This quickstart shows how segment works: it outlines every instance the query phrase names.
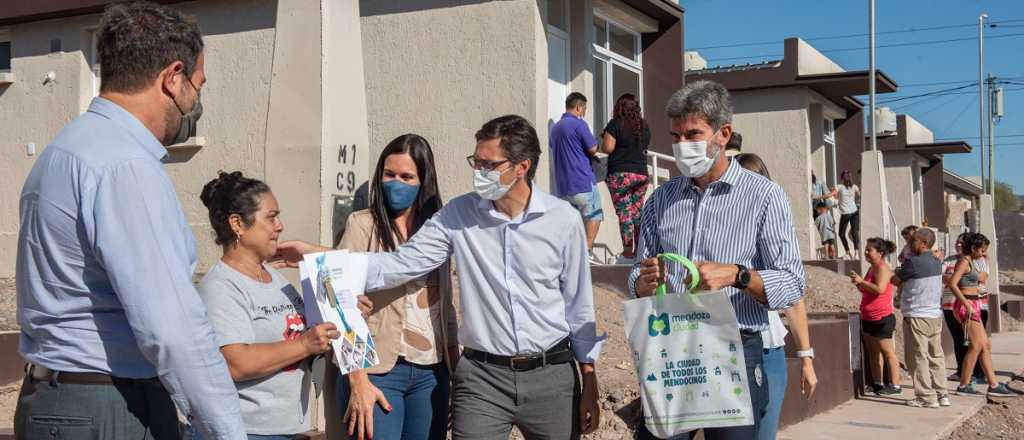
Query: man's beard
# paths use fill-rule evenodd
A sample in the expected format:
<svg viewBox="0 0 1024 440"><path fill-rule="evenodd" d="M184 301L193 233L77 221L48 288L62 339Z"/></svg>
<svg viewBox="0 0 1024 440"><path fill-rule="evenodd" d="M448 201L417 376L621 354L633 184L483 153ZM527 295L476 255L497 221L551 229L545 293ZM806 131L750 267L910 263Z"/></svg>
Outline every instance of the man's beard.
<svg viewBox="0 0 1024 440"><path fill-rule="evenodd" d="M167 107L164 115L165 125L164 135L160 142L165 146L169 146L177 134L181 127L182 121L181 115L178 109L172 104Z"/></svg>

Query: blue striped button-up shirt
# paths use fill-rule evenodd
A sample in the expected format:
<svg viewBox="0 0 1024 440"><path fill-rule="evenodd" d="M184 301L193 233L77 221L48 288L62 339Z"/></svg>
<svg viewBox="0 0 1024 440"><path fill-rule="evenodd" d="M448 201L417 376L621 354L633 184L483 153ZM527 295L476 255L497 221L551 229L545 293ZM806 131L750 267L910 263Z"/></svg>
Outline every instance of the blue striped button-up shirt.
<svg viewBox="0 0 1024 440"><path fill-rule="evenodd" d="M784 309L802 298L805 288L804 271L798 248L788 200L781 187L758 174L745 170L735 161L731 161L725 174L702 192L689 177L677 177L657 189L644 207L637 262L628 279L629 290L635 294L635 284L639 274L639 262L662 253L676 253L697 261L701 260L726 264L740 264L758 272L763 280L768 303L764 305L749 295L731 287L724 289L732 302L741 330L760 331L768 328L767 310ZM667 268L669 275L669 291L683 292L683 280L687 274L684 268L671 264Z"/></svg>
<svg viewBox="0 0 1024 440"><path fill-rule="evenodd" d="M418 232L395 252L370 254L367 291L394 287L429 273L454 255L460 290L459 296L463 319L459 331L459 340L465 347L505 356L542 352L568 336L577 361L592 364L598 357L605 338L596 335L591 277L582 222L577 211L567 203L539 190L535 186L526 210L516 218L511 219L495 209L493 203L472 193L455 198L420 228Z"/></svg>
<svg viewBox="0 0 1024 440"><path fill-rule="evenodd" d="M26 360L56 371L102 373L123 378L160 378L180 410L191 417L208 439L246 438L238 398L204 305L191 281L196 259L195 239L181 209L174 186L162 165L168 151L138 119L115 103L95 97L87 112L67 125L37 159L21 191L17 268L17 316L21 331L19 351Z"/></svg>

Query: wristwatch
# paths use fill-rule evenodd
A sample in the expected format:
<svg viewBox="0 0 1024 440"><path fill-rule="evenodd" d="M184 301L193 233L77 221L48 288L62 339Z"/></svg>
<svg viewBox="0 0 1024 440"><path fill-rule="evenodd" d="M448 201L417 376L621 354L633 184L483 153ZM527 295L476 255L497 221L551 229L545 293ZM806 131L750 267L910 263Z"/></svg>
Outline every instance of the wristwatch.
<svg viewBox="0 0 1024 440"><path fill-rule="evenodd" d="M742 265L736 264L735 266L739 269L735 280L732 287L736 288L740 290L744 290L748 288L751 280L751 276L750 272L748 268Z"/></svg>
<svg viewBox="0 0 1024 440"><path fill-rule="evenodd" d="M796 357L799 358L809 358L813 359L815 357L814 350L813 348L810 348L806 350L799 350L795 352Z"/></svg>

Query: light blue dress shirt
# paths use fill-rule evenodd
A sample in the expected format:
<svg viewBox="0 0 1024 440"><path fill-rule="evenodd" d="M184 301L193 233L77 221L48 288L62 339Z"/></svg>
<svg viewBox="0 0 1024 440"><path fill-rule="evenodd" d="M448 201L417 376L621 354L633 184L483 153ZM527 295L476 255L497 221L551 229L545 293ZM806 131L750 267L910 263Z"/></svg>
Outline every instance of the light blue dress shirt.
<svg viewBox="0 0 1024 440"><path fill-rule="evenodd" d="M729 167L723 176L702 191L690 178L679 176L658 187L644 206L637 258L628 280L628 290L635 294L642 260L667 252L682 255L694 261L707 261L725 264L740 264L758 272L763 281L767 304L761 304L752 296L732 287L721 289L729 296L741 330L760 332L769 328L768 311L789 308L803 297L805 289L805 273L800 255L788 199L781 187L760 175L744 169L734 160L730 160ZM666 269L668 273L668 291L683 292L687 270L670 263Z"/></svg>
<svg viewBox="0 0 1024 440"><path fill-rule="evenodd" d="M459 331L459 340L464 346L489 353L508 356L543 352L568 336L577 361L592 364L598 357L606 337L596 335L591 277L582 222L577 211L566 202L533 188L528 207L517 218L511 219L495 209L492 203L472 193L455 198L423 226L409 241L394 252L370 254L366 291L395 287L428 273L443 264L454 254L460 289L460 303L463 319Z"/></svg>
<svg viewBox="0 0 1024 440"><path fill-rule="evenodd" d="M95 97L88 111L68 124L38 158L25 183L20 200L20 226L17 261L17 316L21 331L19 351L29 362L63 372L96 372L124 378L149 378L159 376L178 408L212 439L245 439L236 388L230 376L204 306L191 280L196 261L195 240L162 162L168 152L137 118L109 100Z"/></svg>

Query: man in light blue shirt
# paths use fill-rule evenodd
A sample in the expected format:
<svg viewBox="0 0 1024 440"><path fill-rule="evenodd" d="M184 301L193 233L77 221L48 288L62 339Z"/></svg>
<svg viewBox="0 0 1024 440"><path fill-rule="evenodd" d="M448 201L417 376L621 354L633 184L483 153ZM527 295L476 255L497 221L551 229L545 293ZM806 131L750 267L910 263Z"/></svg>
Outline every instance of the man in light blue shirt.
<svg viewBox="0 0 1024 440"><path fill-rule="evenodd" d="M520 116L505 116L489 121L476 133L476 152L467 159L474 172L475 192L453 199L396 252L370 254L366 291L395 287L427 274L454 256L459 280L462 317L458 340L466 347L453 376L454 439L507 439L513 424L529 437L565 439L594 431L599 425L598 389L594 365L606 337L596 335L592 288L584 231L576 210L566 202L537 189L532 182L541 153L535 129ZM278 246L285 260L296 261L301 253L315 251L314 247L287 242ZM582 396L578 387L577 362L582 372Z"/></svg>
<svg viewBox="0 0 1024 440"><path fill-rule="evenodd" d="M167 146L187 138L201 112L199 90L205 82L203 44L198 27L176 10L147 3L109 6L102 20L99 41L102 76L101 92L86 112L65 127L39 157L22 189L17 264L17 318L22 330L19 351L29 364L16 409L15 432L18 439L65 438L116 439L137 438L180 439L176 407L210 439L245 439L236 392L203 305L191 281L196 261L195 241L181 209L174 186L163 167Z"/></svg>

